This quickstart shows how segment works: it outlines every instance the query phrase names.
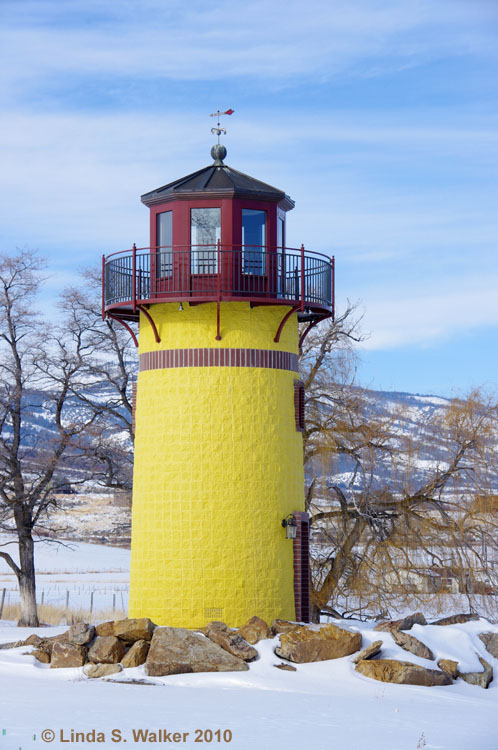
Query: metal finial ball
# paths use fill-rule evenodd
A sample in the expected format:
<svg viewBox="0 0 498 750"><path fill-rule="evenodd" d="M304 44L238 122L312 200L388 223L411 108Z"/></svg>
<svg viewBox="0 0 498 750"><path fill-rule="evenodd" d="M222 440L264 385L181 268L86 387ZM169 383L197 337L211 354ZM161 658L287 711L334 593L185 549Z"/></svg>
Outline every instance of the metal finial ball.
<svg viewBox="0 0 498 750"><path fill-rule="evenodd" d="M224 145L220 144L215 144L211 149L211 155L215 162L222 164L224 159L227 155L227 151Z"/></svg>

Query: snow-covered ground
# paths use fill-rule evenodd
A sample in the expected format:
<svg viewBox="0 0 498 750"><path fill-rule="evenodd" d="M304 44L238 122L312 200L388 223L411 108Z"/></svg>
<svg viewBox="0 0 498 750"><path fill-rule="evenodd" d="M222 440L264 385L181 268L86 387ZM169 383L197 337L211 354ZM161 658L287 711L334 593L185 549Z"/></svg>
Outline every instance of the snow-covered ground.
<svg viewBox="0 0 498 750"><path fill-rule="evenodd" d="M231 743L214 741L209 744L227 744L235 750L294 749L311 747L315 750L414 750L421 748L442 750L495 750L498 746L498 685L495 679L487 691L460 681L448 687L397 686L373 681L356 673L349 657L320 663L297 665L297 672L283 672L272 667L280 661L273 653L277 640L259 643L260 660L250 665L250 672L182 675L150 679L155 685L118 684L85 678L81 669L53 670L23 653L31 649L0 650L0 748L25 749L44 744L41 738L44 730L56 732L51 747L72 747L71 732L100 732L105 738L104 746L114 747L112 730L119 730L122 739L133 745L136 730L190 733L180 745L195 746L196 730L231 730ZM498 668L498 661L489 656L476 634L491 628L483 620L454 627L415 626L411 632L425 641L437 655L459 660L463 670L481 670L476 651ZM431 666L435 665L399 650L388 633L375 633L357 622L365 645L380 636L385 642L384 655ZM5 642L28 635L30 631L0 623L0 641ZM145 677L142 667L123 671L121 678ZM63 629L50 628L50 635ZM36 632L47 635L47 627Z"/></svg>
<svg viewBox="0 0 498 750"><path fill-rule="evenodd" d="M43 730L51 730L56 734L49 747L109 746L146 744L145 731L179 733L180 742L169 741L167 733L160 744L185 746L225 745L236 750L297 750L302 748L348 750L496 750L498 746L498 660L493 659L477 636L480 632L498 631L498 626L481 621L445 627L415 625L410 632L432 648L436 656L458 660L462 671L481 671L477 653L493 665L497 677L486 691L459 680L449 687L396 686L375 681L356 673L350 657L319 663L297 665L297 672L282 672L272 666L281 661L273 652L279 638L258 643L259 660L251 664L249 672L179 675L161 678L145 678L144 667L125 671L115 679L144 678L153 685L118 684L85 678L81 669L51 669L27 655L31 648L0 650L0 749L11 750L44 747ZM85 576L91 571L108 571L109 575L126 574L129 552L86 545L75 545L75 549L45 547L38 555L39 568L52 574L55 569L68 575ZM411 655L397 647L388 633L373 632L371 626L352 621L341 621L336 624L362 633L364 646L380 638L385 642L382 655L434 668L436 664ZM26 638L34 630L18 628L14 624L0 621L0 643ZM104 742L72 740L70 734L92 732ZM45 636L63 632L64 627L38 628L36 633ZM220 743L216 734L197 735L195 730L221 730ZM222 740L225 729L231 733L231 742ZM136 735L143 729L142 740Z"/></svg>

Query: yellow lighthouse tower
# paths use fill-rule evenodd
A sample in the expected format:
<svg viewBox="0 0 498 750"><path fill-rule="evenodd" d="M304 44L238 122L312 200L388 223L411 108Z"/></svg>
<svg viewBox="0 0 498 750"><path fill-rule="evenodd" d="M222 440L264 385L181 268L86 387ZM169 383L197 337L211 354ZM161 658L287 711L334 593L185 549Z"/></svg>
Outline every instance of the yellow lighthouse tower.
<svg viewBox="0 0 498 750"><path fill-rule="evenodd" d="M321 254L285 247L285 219L294 202L282 191L225 165L226 148L219 144L210 151L215 163L142 196L142 201L150 210L150 247L115 253L103 259L104 314L123 322L139 321L139 369L135 417L135 454L132 517L132 547L129 615L135 617L147 616L159 624L196 629L214 618L238 627L254 614L270 621L275 617L309 620L308 518L304 508L303 444L303 391L298 372L299 339L298 320L306 321L309 327L332 314L333 261Z"/></svg>

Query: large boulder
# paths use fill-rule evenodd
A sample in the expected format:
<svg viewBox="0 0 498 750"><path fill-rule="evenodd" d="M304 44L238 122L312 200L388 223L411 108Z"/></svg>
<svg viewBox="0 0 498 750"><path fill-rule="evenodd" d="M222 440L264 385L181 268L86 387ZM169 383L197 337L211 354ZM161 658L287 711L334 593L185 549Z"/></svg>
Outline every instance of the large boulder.
<svg viewBox="0 0 498 750"><path fill-rule="evenodd" d="M231 630L223 623L218 623L214 622L202 630L204 634L212 641L220 646L226 651L236 657L248 661L254 660L258 657L258 653L256 649L245 641L240 634Z"/></svg>
<svg viewBox="0 0 498 750"><path fill-rule="evenodd" d="M478 656L480 662L483 667L484 672L474 672L464 673L460 672L459 675L463 680L470 684L482 687L486 690L493 679L493 667L481 657Z"/></svg>
<svg viewBox="0 0 498 750"><path fill-rule="evenodd" d="M254 645L260 641L260 640L273 637L271 630L267 623L259 617L254 616L244 625L238 630L238 634L249 644Z"/></svg>
<svg viewBox="0 0 498 750"><path fill-rule="evenodd" d="M274 635L278 635L282 633L288 632L295 629L303 626L295 622L290 621L281 619L276 619L272 622L271 629Z"/></svg>
<svg viewBox="0 0 498 750"><path fill-rule="evenodd" d="M106 621L95 626L95 631L97 636L114 636L114 621Z"/></svg>
<svg viewBox="0 0 498 750"><path fill-rule="evenodd" d="M107 664L119 663L125 652L126 648L125 643L115 636L97 636L88 651L88 658L90 662L95 663L109 663Z"/></svg>
<svg viewBox="0 0 498 750"><path fill-rule="evenodd" d="M146 661L150 646L150 642L143 640L139 640L134 643L123 657L121 661L123 668L128 668L140 666L146 662Z"/></svg>
<svg viewBox="0 0 498 750"><path fill-rule="evenodd" d="M383 641L380 640L375 641L355 655L352 660L351 660L353 664L356 664L363 659L367 660L379 654L383 645Z"/></svg>
<svg viewBox="0 0 498 750"><path fill-rule="evenodd" d="M456 614L451 616L445 617L431 623L433 625L443 626L457 624L464 624L468 622L473 621L479 620L479 615L474 613L467 614Z"/></svg>
<svg viewBox="0 0 498 750"><path fill-rule="evenodd" d="M217 644L202 635L182 628L162 627L157 627L154 632L145 667L146 674L150 676L159 676L175 674L198 672L243 671L248 669L246 662L230 654Z"/></svg>
<svg viewBox="0 0 498 750"><path fill-rule="evenodd" d="M478 636L485 645L485 646L488 651L494 658L498 658L498 633L489 632L487 633L482 633Z"/></svg>
<svg viewBox="0 0 498 750"><path fill-rule="evenodd" d="M342 629L331 624L321 626L318 630L303 627L280 635L280 646L275 649L275 653L280 657L296 663L307 663L339 658L352 654L361 649L361 634Z"/></svg>
<svg viewBox="0 0 498 750"><path fill-rule="evenodd" d="M361 660L356 666L356 670L368 677L383 682L427 686L441 686L453 684L453 680L449 675L437 670L433 670L408 662L399 661L391 659L375 659L371 660Z"/></svg>
<svg viewBox="0 0 498 750"><path fill-rule="evenodd" d="M127 643L133 643L139 640L151 641L154 630L156 626L149 618L134 618L115 621L114 624L114 635Z"/></svg>
<svg viewBox="0 0 498 750"><path fill-rule="evenodd" d="M92 641L95 635L95 627L86 623L80 622L81 623L76 623L70 627L68 631L64 635L64 640L75 645L87 645Z"/></svg>
<svg viewBox="0 0 498 750"><path fill-rule="evenodd" d="M76 645L61 641L58 641L53 644L51 655L51 660L50 664L51 668L74 668L83 666L86 659L86 647L81 645Z"/></svg>
<svg viewBox="0 0 498 750"><path fill-rule="evenodd" d="M427 623L425 616L422 613L418 612L397 620L390 620L382 622L375 626L374 630L378 631L389 632L393 629L400 630L410 630L414 624L426 625Z"/></svg>
<svg viewBox="0 0 498 750"><path fill-rule="evenodd" d="M425 659L432 660L435 658L433 652L428 647L415 637L403 631L393 629L391 632L392 637L396 644L405 650L417 656Z"/></svg>
<svg viewBox="0 0 498 750"><path fill-rule="evenodd" d="M99 663L101 664L88 663L83 667L83 671L85 675L91 678L99 678L113 674L121 672L123 668L120 664L113 664Z"/></svg>

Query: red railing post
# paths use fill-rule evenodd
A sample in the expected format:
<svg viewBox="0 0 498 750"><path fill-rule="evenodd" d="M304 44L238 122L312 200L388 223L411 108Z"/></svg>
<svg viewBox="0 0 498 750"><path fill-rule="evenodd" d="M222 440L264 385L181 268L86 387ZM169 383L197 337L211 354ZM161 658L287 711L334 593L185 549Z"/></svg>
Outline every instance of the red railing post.
<svg viewBox="0 0 498 750"><path fill-rule="evenodd" d="M302 243L301 248L301 311L304 312L305 289L305 278L304 273L305 255L304 246Z"/></svg>
<svg viewBox="0 0 498 750"><path fill-rule="evenodd" d="M335 256L332 256L332 286L331 301L332 315L333 321L335 318Z"/></svg>
<svg viewBox="0 0 498 750"><path fill-rule="evenodd" d="M222 289L221 284L222 273L221 258L221 242L218 238L217 245L217 255L218 273L217 284L218 288L217 311L217 327L216 340L221 340L220 327L220 313L221 293Z"/></svg>
<svg viewBox="0 0 498 750"><path fill-rule="evenodd" d="M217 263L218 269L217 267L218 273L218 301L221 301L221 295L222 285L221 287L222 280L222 276L221 253L221 242L218 238L217 243Z"/></svg>
<svg viewBox="0 0 498 750"><path fill-rule="evenodd" d="M132 252L132 294L133 308L133 312L136 312L136 301L137 299L136 292L136 245L137 244L133 243Z"/></svg>
<svg viewBox="0 0 498 750"><path fill-rule="evenodd" d="M102 257L102 320L105 320L105 254L103 254Z"/></svg>

